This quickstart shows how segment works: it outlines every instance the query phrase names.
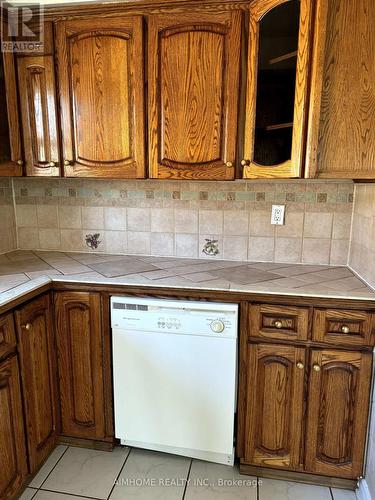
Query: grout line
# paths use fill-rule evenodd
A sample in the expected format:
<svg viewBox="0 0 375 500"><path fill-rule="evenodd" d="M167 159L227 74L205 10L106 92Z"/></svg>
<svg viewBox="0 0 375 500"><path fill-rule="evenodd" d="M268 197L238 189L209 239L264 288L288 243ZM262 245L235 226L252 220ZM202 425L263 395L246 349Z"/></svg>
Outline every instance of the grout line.
<svg viewBox="0 0 375 500"><path fill-rule="evenodd" d="M49 492L54 493L58 495L65 496L71 496L84 499L93 500L104 500L101 498L91 496L89 497L74 493L75 494L60 491L47 489L41 489L37 491L45 492Z"/></svg>
<svg viewBox="0 0 375 500"><path fill-rule="evenodd" d="M38 492L42 487L43 485L49 477L53 471L56 467L57 465L68 450L69 448L69 446L67 446L65 450L61 455L53 467L45 478L44 480L38 489ZM57 448L56 446L55 450Z"/></svg>
<svg viewBox="0 0 375 500"><path fill-rule="evenodd" d="M116 486L116 482L117 482L126 464L131 453L133 449L133 448L130 447L129 452L125 459L123 464L118 474L115 479L112 487L107 497L107 500L109 500L112 493Z"/></svg>
<svg viewBox="0 0 375 500"><path fill-rule="evenodd" d="M192 468L193 459L191 459L190 462L187 475L184 489L183 493L182 498L181 500L184 500L185 498L186 493L189 479L190 477L191 468Z"/></svg>

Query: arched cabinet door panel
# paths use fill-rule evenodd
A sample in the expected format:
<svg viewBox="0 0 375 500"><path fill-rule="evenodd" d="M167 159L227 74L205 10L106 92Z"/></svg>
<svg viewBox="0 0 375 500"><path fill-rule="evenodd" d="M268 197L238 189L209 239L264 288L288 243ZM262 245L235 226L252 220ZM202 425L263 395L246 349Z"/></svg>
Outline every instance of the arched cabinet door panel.
<svg viewBox="0 0 375 500"><path fill-rule="evenodd" d="M150 176L154 178L189 179L233 179L235 172L235 160L237 129L237 113L239 86L240 40L241 30L241 12L234 11L222 13L184 13L176 16L169 14L151 15L149 21L148 63L149 97L149 154Z"/></svg>
<svg viewBox="0 0 375 500"><path fill-rule="evenodd" d="M60 176L59 140L56 109L56 93L54 73L54 62L52 56L19 57L18 64L18 76L23 133L25 152L25 171L28 176Z"/></svg>
<svg viewBox="0 0 375 500"><path fill-rule="evenodd" d="M243 461L247 464L258 466L283 468L291 470L297 470L302 468L301 444L302 440L302 423L304 399L305 359L305 349L286 346L261 344L250 344L248 350L248 369L247 378L248 382L247 393L244 456Z"/></svg>
<svg viewBox="0 0 375 500"><path fill-rule="evenodd" d="M105 440L105 412L103 376L103 354L101 328L101 307L100 294L84 292L56 292L55 297L56 327L58 362L60 389L62 436Z"/></svg>
<svg viewBox="0 0 375 500"><path fill-rule="evenodd" d="M372 354L368 353L327 350L312 351L311 360L309 390L309 402L306 438L306 470L312 473L351 479L355 479L362 475L368 416L371 376Z"/></svg>
<svg viewBox="0 0 375 500"><path fill-rule="evenodd" d="M302 172L305 142L305 131L307 115L310 50L312 35L312 14L313 6L311 0L255 0L250 7L247 94L243 167L243 177L248 178L265 178L300 177Z"/></svg>
<svg viewBox="0 0 375 500"><path fill-rule="evenodd" d="M43 295L42 297L35 299L16 311L15 315L17 330L19 355L27 429L27 436L28 452L31 474L38 469L56 445L56 438L58 431L58 415L56 365L54 337L53 333L51 300L49 295Z"/></svg>
<svg viewBox="0 0 375 500"><path fill-rule="evenodd" d="M145 178L145 155L143 48L143 22L141 16L125 16L114 19L89 19L57 22L57 47L63 153L65 177L74 177Z"/></svg>

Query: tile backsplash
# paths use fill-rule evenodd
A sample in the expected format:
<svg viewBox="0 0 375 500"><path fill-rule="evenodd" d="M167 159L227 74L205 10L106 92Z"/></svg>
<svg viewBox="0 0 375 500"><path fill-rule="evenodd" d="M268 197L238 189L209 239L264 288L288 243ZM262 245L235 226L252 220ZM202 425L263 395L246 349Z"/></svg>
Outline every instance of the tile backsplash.
<svg viewBox="0 0 375 500"><path fill-rule="evenodd" d="M307 181L303 180L283 181L190 182L174 181L110 181L74 179L13 179L19 249L30 249L73 251L92 251L86 244L86 237L100 234L97 252L139 254L196 258L206 258L324 264L347 264L354 186L351 181ZM271 226L270 221L272 203L286 205L285 226ZM211 257L202 251L208 240L216 240L219 253Z"/></svg>
<svg viewBox="0 0 375 500"><path fill-rule="evenodd" d="M8 178L0 179L0 229L1 233L0 244L0 253L8 252L17 249L16 228L12 188L12 180Z"/></svg>
<svg viewBox="0 0 375 500"><path fill-rule="evenodd" d="M375 184L357 184L355 188L355 201L353 209L353 225L349 261L349 265L363 278L372 286L375 287Z"/></svg>

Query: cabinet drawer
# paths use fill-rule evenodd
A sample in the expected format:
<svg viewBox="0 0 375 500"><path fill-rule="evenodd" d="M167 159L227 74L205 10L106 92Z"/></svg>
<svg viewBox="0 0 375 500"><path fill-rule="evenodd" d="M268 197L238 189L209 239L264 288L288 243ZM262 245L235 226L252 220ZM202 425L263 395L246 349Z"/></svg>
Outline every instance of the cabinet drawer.
<svg viewBox="0 0 375 500"><path fill-rule="evenodd" d="M4 357L16 349L16 337L14 327L13 314L8 314L6 315L0 316L0 359Z"/></svg>
<svg viewBox="0 0 375 500"><path fill-rule="evenodd" d="M252 305L250 308L250 336L255 337L286 340L306 340L308 335L308 309L304 308L284 306L262 305Z"/></svg>
<svg viewBox="0 0 375 500"><path fill-rule="evenodd" d="M313 340L319 342L323 342L331 344L358 345L366 345L370 346L374 345L375 323L375 314L360 311L350 310L320 309L314 309L313 336Z"/></svg>

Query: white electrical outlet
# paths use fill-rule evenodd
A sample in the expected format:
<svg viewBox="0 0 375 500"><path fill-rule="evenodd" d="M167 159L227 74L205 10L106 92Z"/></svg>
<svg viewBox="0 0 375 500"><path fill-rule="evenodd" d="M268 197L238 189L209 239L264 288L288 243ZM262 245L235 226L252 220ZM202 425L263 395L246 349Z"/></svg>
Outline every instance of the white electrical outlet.
<svg viewBox="0 0 375 500"><path fill-rule="evenodd" d="M272 225L284 225L285 215L285 205L272 205L272 209L271 222Z"/></svg>

